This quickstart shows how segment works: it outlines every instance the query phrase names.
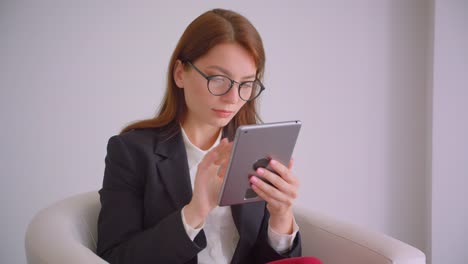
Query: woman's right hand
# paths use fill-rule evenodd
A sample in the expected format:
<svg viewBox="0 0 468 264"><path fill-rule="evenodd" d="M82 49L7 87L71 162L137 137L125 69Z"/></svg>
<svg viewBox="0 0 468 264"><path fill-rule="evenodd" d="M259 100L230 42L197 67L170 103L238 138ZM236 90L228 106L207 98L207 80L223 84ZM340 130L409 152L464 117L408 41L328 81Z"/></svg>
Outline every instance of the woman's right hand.
<svg viewBox="0 0 468 264"><path fill-rule="evenodd" d="M188 224L194 228L200 227L204 222L208 214L217 206L219 193L222 185L232 147L232 142L229 142L225 137L215 148L208 152L198 166L198 169L195 177L193 195L190 203L185 206L184 211L184 217Z"/></svg>

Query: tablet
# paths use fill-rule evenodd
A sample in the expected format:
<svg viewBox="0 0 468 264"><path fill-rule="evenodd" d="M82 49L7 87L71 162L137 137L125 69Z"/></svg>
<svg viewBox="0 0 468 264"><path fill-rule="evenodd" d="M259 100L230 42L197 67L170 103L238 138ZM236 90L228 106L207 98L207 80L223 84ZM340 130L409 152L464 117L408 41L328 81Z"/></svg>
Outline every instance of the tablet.
<svg viewBox="0 0 468 264"><path fill-rule="evenodd" d="M262 178L255 171L260 167L272 170L268 165L270 159L275 159L283 164L288 165L302 124L299 120L291 121L240 126L237 128L231 153L223 183L221 189L218 202L220 206L262 201L256 194L250 186L249 177L252 175Z"/></svg>

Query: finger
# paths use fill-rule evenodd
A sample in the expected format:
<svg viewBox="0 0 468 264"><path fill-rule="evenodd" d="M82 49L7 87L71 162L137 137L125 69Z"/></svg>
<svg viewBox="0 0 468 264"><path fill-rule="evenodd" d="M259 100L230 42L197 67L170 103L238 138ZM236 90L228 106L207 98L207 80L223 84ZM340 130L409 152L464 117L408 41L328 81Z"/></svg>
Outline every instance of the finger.
<svg viewBox="0 0 468 264"><path fill-rule="evenodd" d="M210 153L216 153L218 155L222 153L223 153L223 149L227 147L226 146L228 143L226 139L222 139L217 146L210 150L207 154Z"/></svg>
<svg viewBox="0 0 468 264"><path fill-rule="evenodd" d="M291 172L289 168L288 168L278 161L272 159L269 164L276 173L278 173L279 176L287 182L291 184L295 184L296 183L296 179L295 178Z"/></svg>
<svg viewBox="0 0 468 264"><path fill-rule="evenodd" d="M257 186L256 185L252 185L252 188L257 195L270 205L275 207L279 207L280 203L281 202L279 202L268 195L262 190Z"/></svg>
<svg viewBox="0 0 468 264"><path fill-rule="evenodd" d="M224 178L224 177L226 173L230 158L230 149L232 148L232 144L230 143L231 145L227 147L226 152L228 153L218 160L217 164L219 164L218 175L219 177Z"/></svg>
<svg viewBox="0 0 468 264"><path fill-rule="evenodd" d="M257 195L267 202L268 206L270 206L274 208L279 208L283 206L291 207L292 203L292 199L286 199L288 198L280 199L279 198L272 195L267 191L266 191L259 186L261 185L254 184L253 183L252 188L256 193ZM260 179L257 180L261 181Z"/></svg>
<svg viewBox="0 0 468 264"><path fill-rule="evenodd" d="M267 183L253 175L250 179L253 188L255 187L262 191L264 199L269 201L273 199L274 200L276 200L280 202L290 204L293 199L293 198L287 195L276 188Z"/></svg>
<svg viewBox="0 0 468 264"><path fill-rule="evenodd" d="M203 167L204 168L208 168L213 165L215 165L219 166L221 164L217 164L215 163L220 163L220 156L221 156L223 152L223 148L226 148L227 143L228 144L227 140L223 139L217 146L208 152L200 163L199 166Z"/></svg>
<svg viewBox="0 0 468 264"><path fill-rule="evenodd" d="M282 178L276 174L268 170L267 170L260 168L258 170L257 168L257 173L262 177L269 182L281 192L294 199L296 198L297 194L297 186L293 184L291 184L287 182Z"/></svg>
<svg viewBox="0 0 468 264"><path fill-rule="evenodd" d="M219 166L226 162L230 157L230 155L232 147L232 143L225 141L224 143L223 141L223 146L218 149L217 150L217 156L215 162L215 164Z"/></svg>
<svg viewBox="0 0 468 264"><path fill-rule="evenodd" d="M218 177L220 177L222 179L224 179L225 173L226 175L227 167L227 163L224 163L219 167L218 171L218 175L217 173Z"/></svg>
<svg viewBox="0 0 468 264"><path fill-rule="evenodd" d="M223 142L223 147L218 150L218 151L223 158L228 158L230 156L232 148L232 142L228 142L226 138L226 141Z"/></svg>
<svg viewBox="0 0 468 264"><path fill-rule="evenodd" d="M288 165L288 169L291 170L292 170L292 168L294 164L294 160L295 159L291 158Z"/></svg>
<svg viewBox="0 0 468 264"><path fill-rule="evenodd" d="M198 167L201 169L208 169L215 161L217 157L216 158L216 153L212 152L208 152L204 157L200 163L199 163Z"/></svg>

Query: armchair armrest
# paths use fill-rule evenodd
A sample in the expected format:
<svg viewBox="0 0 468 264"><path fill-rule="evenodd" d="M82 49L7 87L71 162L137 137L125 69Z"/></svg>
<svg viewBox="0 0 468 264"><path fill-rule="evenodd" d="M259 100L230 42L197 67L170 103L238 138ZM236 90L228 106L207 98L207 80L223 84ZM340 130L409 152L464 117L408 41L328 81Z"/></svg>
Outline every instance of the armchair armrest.
<svg viewBox="0 0 468 264"><path fill-rule="evenodd" d="M403 242L384 234L366 229L350 224L341 222L330 217L309 210L305 208L295 208L295 214L296 220L300 228L300 232L302 237L303 256L314 256L322 260L323 263L345 264L426 264L425 254L418 249Z"/></svg>
<svg viewBox="0 0 468 264"><path fill-rule="evenodd" d="M31 221L27 229L25 237L25 247L27 262L29 264L44 264L67 263L74 264L82 263L103 264L108 263L95 254L97 234L97 219L100 208L99 196L97 192L90 192L81 194L61 200L38 212Z"/></svg>

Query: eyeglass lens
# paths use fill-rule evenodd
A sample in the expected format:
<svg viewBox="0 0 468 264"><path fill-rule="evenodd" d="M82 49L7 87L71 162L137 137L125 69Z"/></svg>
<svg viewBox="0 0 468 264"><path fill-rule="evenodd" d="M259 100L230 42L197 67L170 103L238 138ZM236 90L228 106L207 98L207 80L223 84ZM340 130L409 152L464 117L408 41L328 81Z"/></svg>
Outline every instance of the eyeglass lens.
<svg viewBox="0 0 468 264"><path fill-rule="evenodd" d="M231 87L232 81L226 77L222 76L214 76L209 79L208 88L213 95L222 95L228 92ZM239 90L239 95L242 99L247 101L257 97L261 90L260 84L256 81L250 81L241 83ZM233 85L239 85L234 83Z"/></svg>

